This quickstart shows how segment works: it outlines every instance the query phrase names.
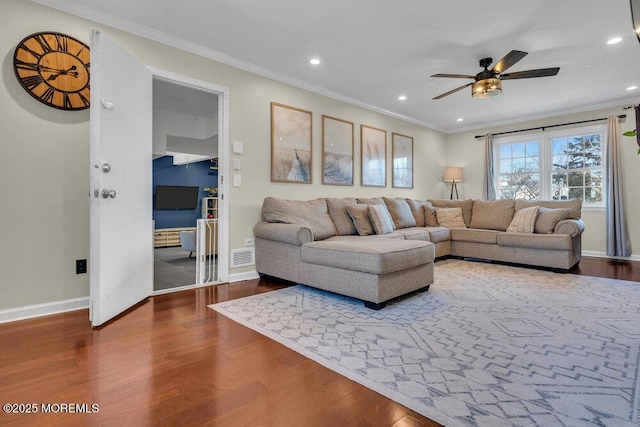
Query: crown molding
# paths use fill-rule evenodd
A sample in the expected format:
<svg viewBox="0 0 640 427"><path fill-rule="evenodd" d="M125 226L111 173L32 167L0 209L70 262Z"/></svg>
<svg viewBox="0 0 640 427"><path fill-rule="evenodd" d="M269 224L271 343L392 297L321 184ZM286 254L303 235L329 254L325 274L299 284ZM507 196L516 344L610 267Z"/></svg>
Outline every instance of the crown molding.
<svg viewBox="0 0 640 427"><path fill-rule="evenodd" d="M252 73L320 95L379 113L387 116L441 132L448 132L445 128L424 121L413 117L404 115L345 95L289 76L202 46L132 22L93 10L84 6L68 4L57 0L30 0L31 2L39 4L126 32L160 43Z"/></svg>

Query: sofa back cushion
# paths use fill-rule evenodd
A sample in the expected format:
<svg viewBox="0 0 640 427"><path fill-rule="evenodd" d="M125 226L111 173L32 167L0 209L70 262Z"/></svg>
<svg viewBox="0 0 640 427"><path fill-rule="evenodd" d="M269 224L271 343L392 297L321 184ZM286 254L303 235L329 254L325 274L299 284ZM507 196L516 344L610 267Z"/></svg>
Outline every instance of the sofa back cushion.
<svg viewBox="0 0 640 427"><path fill-rule="evenodd" d="M562 208L566 208L570 210L568 218L571 219L580 219L581 215L582 199L554 200L543 201L533 200L515 199L515 210L517 211L521 209L533 206L539 206L552 209Z"/></svg>
<svg viewBox="0 0 640 427"><path fill-rule="evenodd" d="M506 231L512 221L514 214L514 200L495 200L489 201L475 200L473 204L470 228Z"/></svg>
<svg viewBox="0 0 640 427"><path fill-rule="evenodd" d="M314 240L322 240L336 235L336 228L328 212L326 201L323 199L317 199L306 201L298 201L286 200L273 197L268 197L264 199L262 210L262 214L265 221L278 223L299 224L307 226L313 233Z"/></svg>
<svg viewBox="0 0 640 427"><path fill-rule="evenodd" d="M346 208L347 212L351 219L357 232L361 236L365 236L375 234L371 221L369 217L368 205L364 204L357 204L355 205L351 205Z"/></svg>
<svg viewBox="0 0 640 427"><path fill-rule="evenodd" d="M473 199L457 200L435 199L427 199L434 207L449 208L458 207L461 209L464 222L467 227L470 225L472 216L472 210L474 201Z"/></svg>
<svg viewBox="0 0 640 427"><path fill-rule="evenodd" d="M357 231L352 220L347 211L347 206L355 206L357 203L355 198L325 198L327 205L329 214L336 228L338 235L353 235L357 234Z"/></svg>
<svg viewBox="0 0 640 427"><path fill-rule="evenodd" d="M401 198L393 198L382 197L397 229L412 227L416 227L416 220L409 205L405 199Z"/></svg>
<svg viewBox="0 0 640 427"><path fill-rule="evenodd" d="M372 205L373 204L380 204L384 205L384 201L382 197L376 197L372 198L357 198L357 203L360 204Z"/></svg>
<svg viewBox="0 0 640 427"><path fill-rule="evenodd" d="M416 222L416 226L423 227L423 226L432 227L436 227L439 225L437 221L436 210L434 206L430 202L411 199L406 199L409 206Z"/></svg>

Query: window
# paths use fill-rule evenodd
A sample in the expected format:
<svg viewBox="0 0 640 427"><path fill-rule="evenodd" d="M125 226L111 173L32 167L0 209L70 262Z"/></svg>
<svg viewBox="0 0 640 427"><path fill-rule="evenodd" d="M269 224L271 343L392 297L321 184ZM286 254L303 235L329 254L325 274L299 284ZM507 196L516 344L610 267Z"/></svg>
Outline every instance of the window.
<svg viewBox="0 0 640 427"><path fill-rule="evenodd" d="M531 135L496 138L494 145L494 159L497 193L499 199L546 199L561 200L575 198L582 199L585 205L594 206L604 206L604 150L605 126L592 126Z"/></svg>

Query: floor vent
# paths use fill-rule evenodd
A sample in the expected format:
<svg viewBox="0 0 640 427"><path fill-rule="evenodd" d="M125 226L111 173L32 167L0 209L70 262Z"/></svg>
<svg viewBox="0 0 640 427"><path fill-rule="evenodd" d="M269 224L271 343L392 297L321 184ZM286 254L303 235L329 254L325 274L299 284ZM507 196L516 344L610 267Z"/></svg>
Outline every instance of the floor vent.
<svg viewBox="0 0 640 427"><path fill-rule="evenodd" d="M255 252L254 248L243 248L239 249L231 249L231 268L238 267L254 265L255 263Z"/></svg>

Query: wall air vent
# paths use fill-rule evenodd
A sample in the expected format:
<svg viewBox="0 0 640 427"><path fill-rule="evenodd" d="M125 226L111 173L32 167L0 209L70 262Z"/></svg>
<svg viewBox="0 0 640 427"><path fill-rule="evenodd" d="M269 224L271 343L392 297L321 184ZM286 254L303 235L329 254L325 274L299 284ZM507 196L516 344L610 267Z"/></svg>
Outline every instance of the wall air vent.
<svg viewBox="0 0 640 427"><path fill-rule="evenodd" d="M255 265L255 248L243 248L239 249L231 249L231 268L246 266Z"/></svg>

